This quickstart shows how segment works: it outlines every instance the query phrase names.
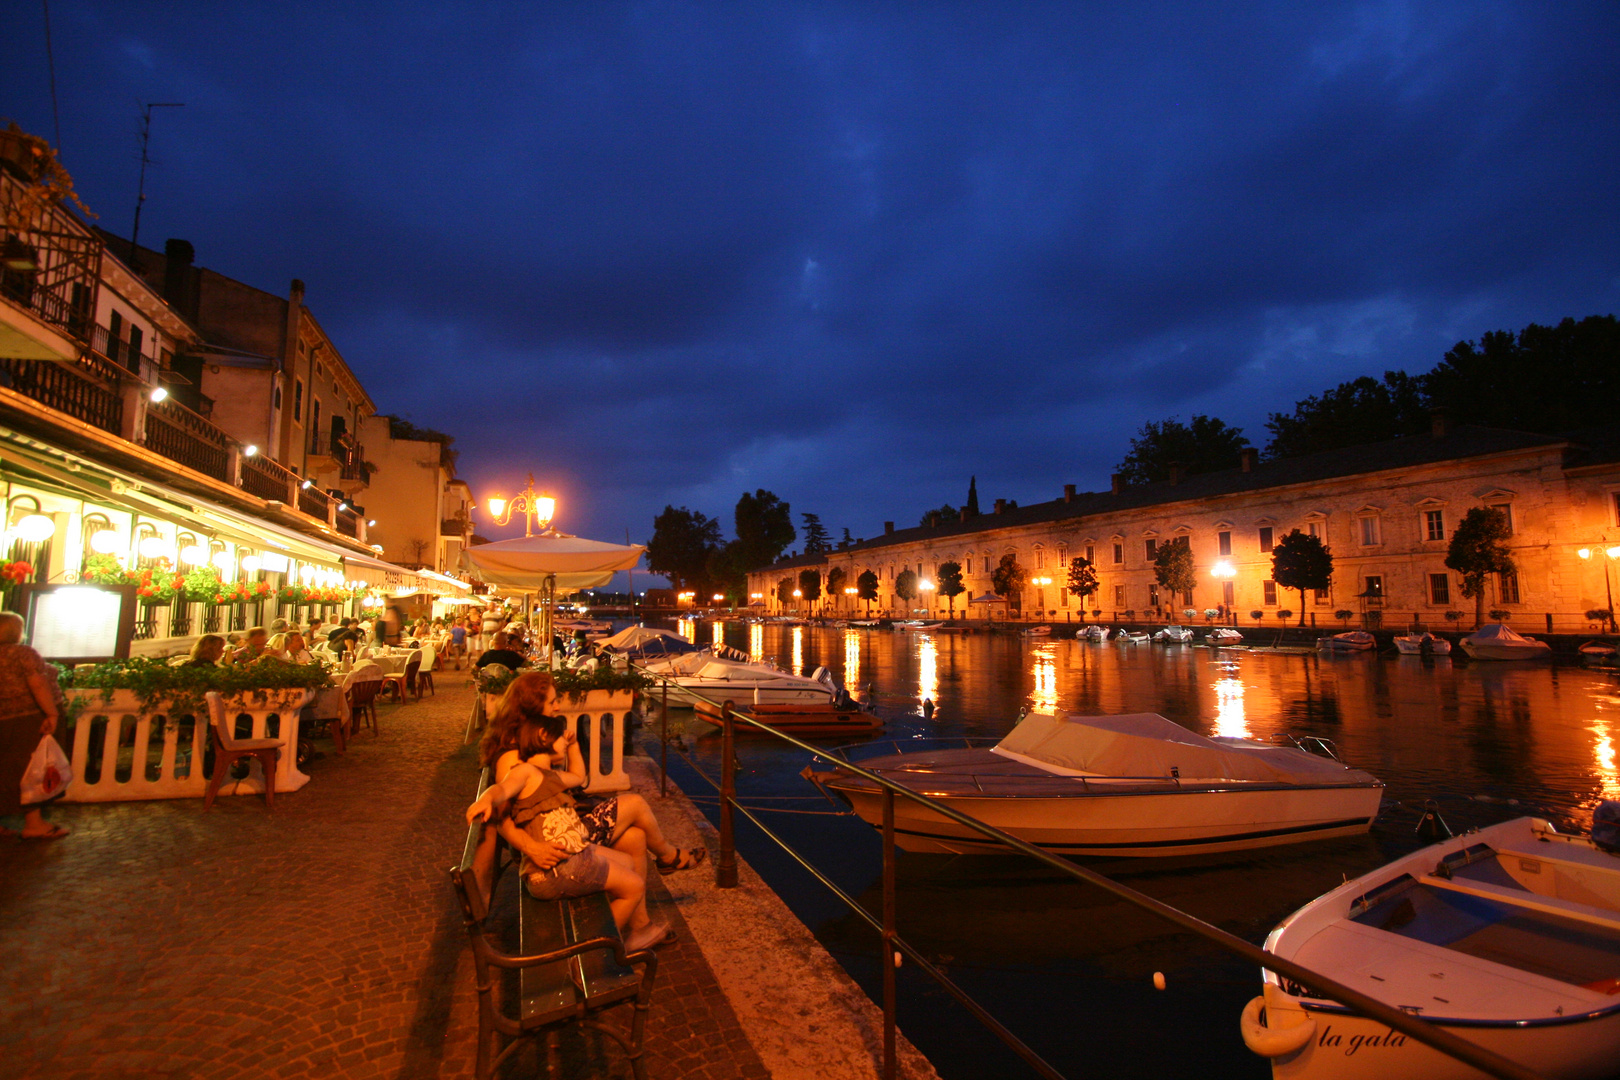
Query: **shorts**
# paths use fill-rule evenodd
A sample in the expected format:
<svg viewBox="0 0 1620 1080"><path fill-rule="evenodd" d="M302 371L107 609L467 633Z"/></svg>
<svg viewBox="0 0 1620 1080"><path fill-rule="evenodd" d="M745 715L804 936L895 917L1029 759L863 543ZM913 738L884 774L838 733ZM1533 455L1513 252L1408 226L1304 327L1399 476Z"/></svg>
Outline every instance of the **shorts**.
<svg viewBox="0 0 1620 1080"><path fill-rule="evenodd" d="M587 843L611 846L613 832L617 822L618 801L616 796L605 800L586 812L579 815L586 831Z"/></svg>
<svg viewBox="0 0 1620 1080"><path fill-rule="evenodd" d="M580 852L564 860L549 870L527 868L524 879L531 895L540 900L551 900L589 895L603 891L607 883L609 863L600 853L595 843L588 845Z"/></svg>

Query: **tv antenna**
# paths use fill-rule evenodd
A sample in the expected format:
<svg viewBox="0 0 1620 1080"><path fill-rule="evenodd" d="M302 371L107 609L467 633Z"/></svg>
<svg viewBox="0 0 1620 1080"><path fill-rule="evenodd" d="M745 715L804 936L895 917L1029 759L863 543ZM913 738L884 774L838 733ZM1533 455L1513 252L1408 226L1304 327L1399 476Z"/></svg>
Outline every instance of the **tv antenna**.
<svg viewBox="0 0 1620 1080"><path fill-rule="evenodd" d="M138 235L140 222L141 210L145 200L144 189L144 179L147 166L150 162L148 151L152 110L161 107L183 107L184 103L147 103L144 108L140 138L140 168L137 204L135 210L130 246L130 260L131 268L135 268Z"/></svg>

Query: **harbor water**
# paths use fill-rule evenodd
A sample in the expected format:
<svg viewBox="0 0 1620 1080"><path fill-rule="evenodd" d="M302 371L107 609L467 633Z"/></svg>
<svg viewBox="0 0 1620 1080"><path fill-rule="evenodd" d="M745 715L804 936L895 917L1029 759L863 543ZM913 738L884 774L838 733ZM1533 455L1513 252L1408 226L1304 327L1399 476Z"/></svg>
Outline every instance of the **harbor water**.
<svg viewBox="0 0 1620 1080"><path fill-rule="evenodd" d="M1330 738L1345 762L1373 773L1387 784L1383 809L1370 835L1226 855L1154 859L1087 859L1086 865L1258 944L1279 920L1318 894L1423 844L1413 833L1426 799L1433 799L1456 831L1532 812L1565 829L1585 829L1599 800L1620 797L1620 681L1612 673L1576 668L1428 658L1081 642L986 634L924 633L732 623L682 623L681 630L701 643L721 642L800 674L825 666L895 718L875 741L925 736L1002 736L1023 711L1092 714L1156 711L1200 733L1272 740L1288 735ZM899 931L1065 1076L1153 1077L1202 1076L1266 1077L1270 1070L1240 1041L1237 1016L1259 987L1259 971L1121 901L1016 856L900 854L898 869ZM738 795L770 828L874 912L880 910L880 842L875 830L829 803L799 774L812 756L764 736L739 737ZM947 1079L1035 1075L930 980L902 968L900 1025ZM738 849L871 994L880 992L876 937L864 923L755 828L739 818ZM717 818L715 790L702 778L719 776L720 742L716 729L677 709L670 718L687 752L671 754L671 776ZM657 754L655 723L643 736L642 750Z"/></svg>

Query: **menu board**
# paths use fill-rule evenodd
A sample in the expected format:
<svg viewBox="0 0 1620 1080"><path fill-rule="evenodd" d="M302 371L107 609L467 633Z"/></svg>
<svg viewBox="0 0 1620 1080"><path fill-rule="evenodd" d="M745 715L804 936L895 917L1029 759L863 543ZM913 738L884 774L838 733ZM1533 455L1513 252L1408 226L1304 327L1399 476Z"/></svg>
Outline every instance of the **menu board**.
<svg viewBox="0 0 1620 1080"><path fill-rule="evenodd" d="M46 659L78 662L127 656L133 627L134 589L127 587L110 587L82 584L78 585L41 585L29 587L24 607L29 644Z"/></svg>

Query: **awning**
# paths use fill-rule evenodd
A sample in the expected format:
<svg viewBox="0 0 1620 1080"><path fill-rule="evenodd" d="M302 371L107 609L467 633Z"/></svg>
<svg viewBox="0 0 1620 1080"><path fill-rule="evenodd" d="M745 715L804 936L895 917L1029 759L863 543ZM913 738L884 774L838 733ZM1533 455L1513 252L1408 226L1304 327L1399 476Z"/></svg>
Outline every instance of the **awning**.
<svg viewBox="0 0 1620 1080"><path fill-rule="evenodd" d="M408 589L440 595L458 595L467 593L470 587L465 583L430 570L411 570L377 559L357 554L347 553L342 556L347 576L352 580L360 581L386 592L395 592Z"/></svg>
<svg viewBox="0 0 1620 1080"><path fill-rule="evenodd" d="M462 551L462 566L487 583L532 591L551 587L559 594L606 584L617 571L632 569L638 564L645 549L639 545L618 545L559 534L522 538L469 547Z"/></svg>

